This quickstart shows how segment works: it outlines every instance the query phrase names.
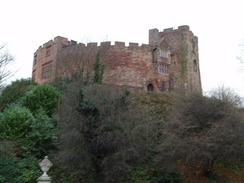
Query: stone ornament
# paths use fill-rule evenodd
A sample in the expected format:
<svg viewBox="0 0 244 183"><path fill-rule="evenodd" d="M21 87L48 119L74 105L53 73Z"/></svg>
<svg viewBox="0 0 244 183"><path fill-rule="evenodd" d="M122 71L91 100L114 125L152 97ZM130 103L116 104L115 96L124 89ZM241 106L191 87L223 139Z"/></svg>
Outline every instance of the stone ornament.
<svg viewBox="0 0 244 183"><path fill-rule="evenodd" d="M48 156L45 156L45 157L39 164L40 167L43 172L43 175L37 179L38 183L51 183L51 179L47 174L47 173L52 166L53 165L52 163L48 158Z"/></svg>
<svg viewBox="0 0 244 183"><path fill-rule="evenodd" d="M40 166L42 171L44 172L43 175L47 175L48 170L52 167L53 164L52 163L48 158L48 156L44 156L46 157L39 163L39 167Z"/></svg>

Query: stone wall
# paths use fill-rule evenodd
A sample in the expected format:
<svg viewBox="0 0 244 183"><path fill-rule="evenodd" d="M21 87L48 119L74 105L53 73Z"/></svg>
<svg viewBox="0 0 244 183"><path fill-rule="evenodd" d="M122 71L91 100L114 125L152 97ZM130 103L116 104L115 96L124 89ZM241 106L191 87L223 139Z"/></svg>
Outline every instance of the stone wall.
<svg viewBox="0 0 244 183"><path fill-rule="evenodd" d="M155 80L155 78L163 80L166 80L166 75L161 75L155 71L153 66L152 57L151 47L148 45L137 46L139 45L135 43L130 43L129 46L125 46L125 43L121 42L115 42L115 45L111 45L110 42L104 42L99 46L95 43L91 43L87 45L79 44L67 47L63 49L59 56L57 67L57 71L56 76L66 76L70 77L74 73L78 71L84 79L88 80L93 78L95 69L94 70L94 66L96 61L97 54L99 54L99 59L104 68L102 81L106 84L115 84L119 86L126 86L144 89L147 83L151 80Z"/></svg>
<svg viewBox="0 0 244 183"><path fill-rule="evenodd" d="M58 37L40 47L36 52L34 56L33 73L33 80L39 83L51 82L60 77L71 77L75 74L87 81L94 79L96 61L98 58L103 70L102 82L106 84L113 84L119 86L126 86L142 90L167 91L176 88L183 88L192 91L201 92L201 85L197 43L197 39L190 30L188 26L181 26L175 30L171 28L160 32L156 29L149 30L149 44L144 44L140 46L136 43L130 43L126 47L124 42L117 42L113 45L109 42L103 42L99 45L96 43L88 43L87 45L73 41L68 41L66 38Z"/></svg>

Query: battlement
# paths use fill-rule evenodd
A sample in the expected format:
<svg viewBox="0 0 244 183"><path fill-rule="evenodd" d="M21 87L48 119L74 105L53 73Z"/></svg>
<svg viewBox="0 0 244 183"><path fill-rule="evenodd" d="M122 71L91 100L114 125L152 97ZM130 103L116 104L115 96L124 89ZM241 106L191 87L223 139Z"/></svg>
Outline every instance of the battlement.
<svg viewBox="0 0 244 183"><path fill-rule="evenodd" d="M159 31L159 30L155 28L156 29L150 29L149 32L149 44L153 46L154 46L158 45L161 40L162 42L162 37L169 36L170 38L170 36L174 37L183 33L185 34L185 33L194 37L194 35L190 29L191 28L187 25L181 25L183 26L178 26L178 28L176 29L172 28L174 27L163 29L163 31Z"/></svg>
<svg viewBox="0 0 244 183"><path fill-rule="evenodd" d="M53 39L54 40L50 40L39 47L34 54L34 55L38 54L36 53L42 49L45 49L50 47L56 44L58 44L62 45L62 48L79 45L79 46L90 49L99 49L107 48L105 49L111 48L130 49L146 49L150 48L150 45L148 44L143 44L139 45L139 43L129 42L127 47L125 42L117 41L115 41L113 45L111 42L112 41L101 42L97 42L81 43L78 42L73 40L69 40L66 38L60 36L58 36Z"/></svg>
<svg viewBox="0 0 244 183"><path fill-rule="evenodd" d="M159 33L165 33L177 31L190 31L190 27L187 25L181 25L183 26L178 26L178 28L176 29L172 28L174 27L164 29L162 32Z"/></svg>
<svg viewBox="0 0 244 183"><path fill-rule="evenodd" d="M135 49L136 48L138 49L143 48L143 49L151 47L147 44L143 44L139 46L139 44L137 43L130 43L128 44L130 45L126 46L125 42L115 41L114 46L113 43L112 45L110 41L102 42L100 44L96 42L92 42L84 44L85 43L78 43L78 42L73 40L69 40L66 38L61 36L57 36L52 40L50 40L39 47L35 53L44 48L47 48L55 44L62 44L63 47L78 45L82 45L88 48L102 48L106 47L106 48L110 47L127 48ZM149 32L149 36L153 36L154 37L153 39L159 40L159 36L160 34L169 33L180 31L190 31L190 27L187 25L178 26L178 28L176 29L172 28L174 27L164 29L161 32L157 29L150 29Z"/></svg>
<svg viewBox="0 0 244 183"><path fill-rule="evenodd" d="M187 25L181 25L183 26L178 26L177 30L176 28L175 30L173 27L162 29L164 30L160 32L158 29L154 28L155 29L150 29L149 32L152 33L166 33L176 31L190 31L190 27Z"/></svg>

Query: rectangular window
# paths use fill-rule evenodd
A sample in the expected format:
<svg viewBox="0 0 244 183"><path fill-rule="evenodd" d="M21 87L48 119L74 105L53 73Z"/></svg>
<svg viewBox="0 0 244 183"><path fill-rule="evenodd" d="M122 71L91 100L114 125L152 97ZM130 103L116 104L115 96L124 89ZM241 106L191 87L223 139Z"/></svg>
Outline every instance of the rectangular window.
<svg viewBox="0 0 244 183"><path fill-rule="evenodd" d="M35 81L36 74L36 70L35 69L32 73L32 80Z"/></svg>
<svg viewBox="0 0 244 183"><path fill-rule="evenodd" d="M51 54L51 47L47 47L46 50L46 57L50 56Z"/></svg>
<svg viewBox="0 0 244 183"><path fill-rule="evenodd" d="M34 65L36 65L37 61L37 55L34 55Z"/></svg>
<svg viewBox="0 0 244 183"><path fill-rule="evenodd" d="M164 64L158 64L158 67L157 68L159 73L162 74L168 74L168 65Z"/></svg>
<svg viewBox="0 0 244 183"><path fill-rule="evenodd" d="M46 80L50 79L52 70L52 66L50 62L49 64L43 65L42 70L42 79Z"/></svg>
<svg viewBox="0 0 244 183"><path fill-rule="evenodd" d="M159 51L160 55L160 57L165 58L169 58L169 56L170 52L167 50L160 49L160 53Z"/></svg>

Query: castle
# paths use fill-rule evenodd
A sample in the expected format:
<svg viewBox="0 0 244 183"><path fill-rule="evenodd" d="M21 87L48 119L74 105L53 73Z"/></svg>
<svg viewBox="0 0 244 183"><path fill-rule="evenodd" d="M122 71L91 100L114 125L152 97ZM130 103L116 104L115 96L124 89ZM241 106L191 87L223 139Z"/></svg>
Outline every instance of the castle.
<svg viewBox="0 0 244 183"><path fill-rule="evenodd" d="M173 90L177 88L181 88L190 92L202 92L201 84L198 51L198 40L187 25L181 26L176 29L171 28L165 29L161 32L157 29L153 29L149 30L149 44L143 44L140 46L136 43L130 43L126 47L124 42L117 42L113 45L109 42L101 42L99 46L97 43L87 43L87 45L71 40L59 36L39 47L34 54L33 68L32 73L32 79L38 83L44 83L51 82L59 78L66 77L72 77L72 75L79 73L79 77L81 77L85 80L93 80L95 75L99 76L102 83L133 88L139 90L160 92Z"/></svg>

